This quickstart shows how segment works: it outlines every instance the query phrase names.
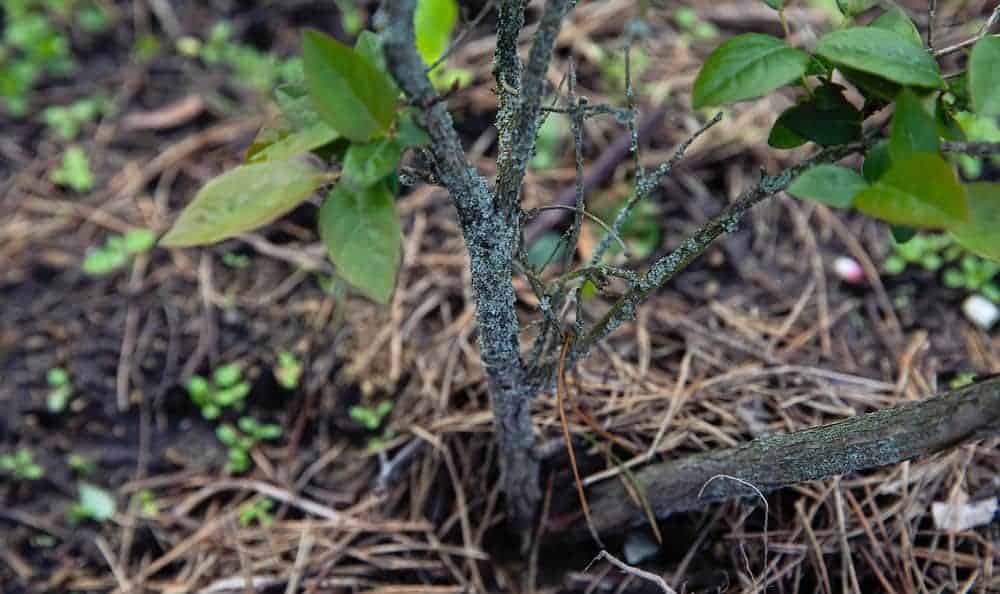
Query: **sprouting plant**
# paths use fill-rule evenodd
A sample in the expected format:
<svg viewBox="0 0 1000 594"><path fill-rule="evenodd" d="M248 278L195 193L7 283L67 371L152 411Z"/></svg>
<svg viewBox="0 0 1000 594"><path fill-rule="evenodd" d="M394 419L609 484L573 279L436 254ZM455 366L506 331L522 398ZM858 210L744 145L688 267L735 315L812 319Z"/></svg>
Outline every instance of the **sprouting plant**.
<svg viewBox="0 0 1000 594"><path fill-rule="evenodd" d="M74 389L69 374L65 369L56 367L49 370L46 375L46 380L50 390L46 399L46 406L49 411L55 413L62 413L67 407L73 395Z"/></svg>
<svg viewBox="0 0 1000 594"><path fill-rule="evenodd" d="M155 235L151 230L143 229L137 229L127 232L124 236L118 235L112 235L107 238L103 246L92 248L87 252L82 267L85 273L92 276L98 276L110 273L126 265L131 257L150 250L155 244L156 239Z"/></svg>
<svg viewBox="0 0 1000 594"><path fill-rule="evenodd" d="M295 58L284 60L270 53L260 51L252 47L232 41L233 25L225 20L214 24L204 42L194 37L185 37L178 40L177 48L180 53L189 57L197 58L208 65L221 65L233 71L234 78L239 84L262 93L267 93L279 83L301 80L301 60Z"/></svg>
<svg viewBox="0 0 1000 594"><path fill-rule="evenodd" d="M238 521L242 527L249 527L255 522L259 525L266 528L272 526L274 519L270 511L274 507L274 502L268 498L258 498L244 504L239 509Z"/></svg>
<svg viewBox="0 0 1000 594"><path fill-rule="evenodd" d="M689 7L681 7L673 12L673 18L675 23L682 33L684 38L699 41L715 39L719 34L717 27L713 24L700 18L695 10Z"/></svg>
<svg viewBox="0 0 1000 594"><path fill-rule="evenodd" d="M31 91L45 76L65 76L72 73L75 67L69 34L70 30L90 35L107 30L109 23L108 16L100 2L90 1L61 2L52 0L8 0L3 3L3 28L0 44L0 104L10 116L21 117L28 113Z"/></svg>
<svg viewBox="0 0 1000 594"><path fill-rule="evenodd" d="M41 118L49 129L60 139L66 141L72 141L76 139L84 126L96 120L103 110L103 106L107 104L102 98L95 97L82 99L65 106L49 106L41 113Z"/></svg>
<svg viewBox="0 0 1000 594"><path fill-rule="evenodd" d="M78 193L88 192L96 186L96 180L91 170L89 160L86 153L80 146L71 146L65 151L61 164L51 171L49 178L55 184L69 188Z"/></svg>
<svg viewBox="0 0 1000 594"><path fill-rule="evenodd" d="M98 467L94 461L88 457L78 453L70 453L66 459L67 464L77 475L85 476L93 474L97 471Z"/></svg>
<svg viewBox="0 0 1000 594"><path fill-rule="evenodd" d="M116 509L116 503L114 497L107 491L92 484L82 482L78 484L79 499L66 510L67 521L71 524L76 524L87 521L103 522L109 520L114 516Z"/></svg>
<svg viewBox="0 0 1000 594"><path fill-rule="evenodd" d="M995 303L1000 303L1000 287L995 280L1000 270L1000 264L971 255L965 255L957 262L957 266L949 266L943 273L942 279L945 285L950 288L963 289L970 293L977 293Z"/></svg>
<svg viewBox="0 0 1000 594"><path fill-rule="evenodd" d="M275 377L280 385L286 389L291 390L298 388L303 370L303 365L291 352L283 351L278 354L277 363L273 371Z"/></svg>
<svg viewBox="0 0 1000 594"><path fill-rule="evenodd" d="M228 252L223 254L222 259L223 264L231 268L238 269L242 269L248 267L251 262L251 258L247 255L234 252Z"/></svg>
<svg viewBox="0 0 1000 594"><path fill-rule="evenodd" d="M149 489L140 489L133 497L141 512L145 516L154 517L159 514L159 505L156 500L154 493Z"/></svg>
<svg viewBox="0 0 1000 594"><path fill-rule="evenodd" d="M382 401L374 407L369 407L358 405L352 406L349 411L350 417L369 431L375 431L381 426L384 419L393 410L393 403L390 401Z"/></svg>
<svg viewBox="0 0 1000 594"><path fill-rule="evenodd" d="M39 480L45 475L44 468L35 462L31 451L27 449L23 448L13 453L7 454L0 454L0 472L10 475L23 480Z"/></svg>
<svg viewBox="0 0 1000 594"><path fill-rule="evenodd" d="M192 376L188 382L186 388L193 403L198 406L204 418L210 420L218 418L224 409L229 408L240 410L244 407L245 399L251 389L251 384L243 379L241 366L235 362L217 368L213 373L211 379L207 379L199 375Z"/></svg>
<svg viewBox="0 0 1000 594"><path fill-rule="evenodd" d="M997 276L1000 272L1000 264L979 257L968 252L949 234L917 234L904 243L893 241L893 253L884 261L883 268L887 273L895 275L903 272L911 265L920 267L931 272L941 272L941 280L947 288L962 289L969 293L977 293L995 303L1000 303L1000 286L997 282Z"/></svg>
<svg viewBox="0 0 1000 594"><path fill-rule="evenodd" d="M282 430L279 424L261 424L251 417L244 416L238 420L238 429L230 424L223 424L216 428L217 439L229 448L228 455L228 460L225 466L225 471L231 474L240 474L249 470L252 465L249 452L260 440L273 441L281 438Z"/></svg>
<svg viewBox="0 0 1000 594"><path fill-rule="evenodd" d="M972 384L977 379L977 374L970 372L963 372L958 374L950 380L949 385L950 389L957 389Z"/></svg>

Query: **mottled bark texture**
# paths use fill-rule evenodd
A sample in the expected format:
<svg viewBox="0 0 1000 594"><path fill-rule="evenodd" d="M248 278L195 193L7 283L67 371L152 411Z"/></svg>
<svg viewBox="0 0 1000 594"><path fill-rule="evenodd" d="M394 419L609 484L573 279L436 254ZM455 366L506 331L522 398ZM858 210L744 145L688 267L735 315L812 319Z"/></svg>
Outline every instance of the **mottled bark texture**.
<svg viewBox="0 0 1000 594"><path fill-rule="evenodd" d="M634 474L639 487L645 494L656 516L662 519L672 514L702 508L709 504L735 498L754 497L754 491L738 481L712 478L723 474L743 480L766 492L797 483L896 464L903 461L940 452L964 443L996 435L1000 429L1000 378L991 378L915 403L909 403L823 426L755 440L735 448L690 455L674 461L651 465ZM648 520L642 510L631 498L618 478L593 487L588 494L597 531L601 534L611 534ZM572 534L552 536L582 541L591 537L584 526L575 526Z"/></svg>
<svg viewBox="0 0 1000 594"><path fill-rule="evenodd" d="M531 525L541 496L538 484L539 464L533 452L534 440L529 405L533 393L529 388L519 348L520 327L515 308L516 297L513 285L513 258L519 242L519 210L507 202L498 200L486 181L468 161L448 110L429 81L422 61L415 49L413 21L416 0L394 0L383 3L390 24L385 33L385 49L393 75L411 102L426 108L424 124L431 138L430 150L436 175L448 190L457 213L469 256L479 335L480 355L488 378L509 519L522 528Z"/></svg>

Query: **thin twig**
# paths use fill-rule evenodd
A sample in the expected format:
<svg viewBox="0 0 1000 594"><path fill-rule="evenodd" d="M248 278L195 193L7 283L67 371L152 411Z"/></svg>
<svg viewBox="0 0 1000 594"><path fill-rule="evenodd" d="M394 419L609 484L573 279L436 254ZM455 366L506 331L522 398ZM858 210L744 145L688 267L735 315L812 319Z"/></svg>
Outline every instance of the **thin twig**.
<svg viewBox="0 0 1000 594"><path fill-rule="evenodd" d="M703 495L704 491L710 483L717 479L725 479L734 481L752 489L763 503L765 515L763 525L764 540L763 563L763 571L759 577L754 577L749 565L749 560L746 560L748 574L754 579L755 587L758 581L763 582L767 566L768 551L768 542L767 535L768 531L769 507L767 500L761 491L754 485L748 481L726 474L718 474L709 478L703 485L699 493L699 498Z"/></svg>
<svg viewBox="0 0 1000 594"><path fill-rule="evenodd" d="M567 334L564 341L560 357L560 363L557 376L557 406L564 439L579 498L587 525L595 542L603 548L603 544L595 527L580 475L576 460L567 418L565 410L565 401L567 390L565 376L566 369L565 365L571 342L571 335Z"/></svg>
<svg viewBox="0 0 1000 594"><path fill-rule="evenodd" d="M666 594L676 594L676 591L669 586L663 578L656 574L633 567L620 560L605 550L601 550L598 554L587 566L584 570L584 572L588 571L595 562L602 560L606 560L623 572L643 580L649 581L655 584Z"/></svg>
<svg viewBox="0 0 1000 594"><path fill-rule="evenodd" d="M540 212L552 210L565 210L573 212L589 219L610 234L623 250L627 253L627 247L621 236L617 233L605 222L597 216L589 211L568 205L555 204L540 207L532 210L532 212Z"/></svg>
<svg viewBox="0 0 1000 594"><path fill-rule="evenodd" d="M934 35L937 11L937 0L928 0L928 20L927 43L928 47L933 53L934 49L934 41L935 43Z"/></svg>
<svg viewBox="0 0 1000 594"><path fill-rule="evenodd" d="M620 234L622 228L639 202L651 194L652 192L672 170L675 165L683 158L687 150L696 139L722 119L722 113L720 112L677 147L673 155L668 161L662 164L653 172L637 180L635 189L627 202L619 211L612 225L613 232ZM591 264L596 264L600 262L610 245L611 235L606 235L602 239L591 258Z"/></svg>
<svg viewBox="0 0 1000 594"><path fill-rule="evenodd" d="M939 57L956 52L973 45L986 36L989 32L1000 20L1000 4L998 4L993 11L988 19L975 36L947 47L932 51L935 57Z"/></svg>

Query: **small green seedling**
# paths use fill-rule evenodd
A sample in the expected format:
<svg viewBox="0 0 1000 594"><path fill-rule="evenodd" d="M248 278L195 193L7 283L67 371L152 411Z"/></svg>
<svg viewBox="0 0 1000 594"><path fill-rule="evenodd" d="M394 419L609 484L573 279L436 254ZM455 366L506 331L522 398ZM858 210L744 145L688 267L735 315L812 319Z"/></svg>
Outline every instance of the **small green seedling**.
<svg viewBox="0 0 1000 594"><path fill-rule="evenodd" d="M273 441L280 439L282 435L282 430L280 426L275 424L261 424L251 417L241 417L238 422L239 429L227 424L220 425L216 430L217 439L229 448L227 463L224 470L231 474L241 474L248 471L252 466L249 452L260 440Z"/></svg>
<svg viewBox="0 0 1000 594"><path fill-rule="evenodd" d="M189 36L179 39L176 46L179 53L188 57L198 59L210 66L224 66L233 72L233 79L245 87L266 94L279 84L302 80L302 71L301 60L297 58L283 60L273 54L259 51L252 47L232 41L233 25L225 20L214 24L205 40Z"/></svg>
<svg viewBox="0 0 1000 594"><path fill-rule="evenodd" d="M49 392L46 399L46 405L48 410L53 413L58 414L65 411L73 395L74 389L72 385L70 376L66 370L62 368L51 368L46 375L46 380L50 388Z"/></svg>
<svg viewBox="0 0 1000 594"><path fill-rule="evenodd" d="M266 528L272 526L274 519L270 511L274 507L274 502L268 498L260 498L246 503L240 507L238 520L241 526L245 528L249 527L255 522L260 526Z"/></svg>
<svg viewBox="0 0 1000 594"><path fill-rule="evenodd" d="M108 15L98 2L30 1L3 2L3 29L0 38L0 105L6 113L14 117L22 117L29 111L31 91L48 75L65 76L73 72L75 65L67 29L73 27L86 34L98 33L108 28Z"/></svg>
<svg viewBox="0 0 1000 594"><path fill-rule="evenodd" d="M238 269L243 269L249 266L251 262L250 256L233 252L228 252L222 256L222 260L223 264L231 268Z"/></svg>
<svg viewBox="0 0 1000 594"><path fill-rule="evenodd" d="M0 472L10 475L23 480L38 480L44 477L44 468L35 462L32 454L30 450L22 448L11 454L4 454L0 455Z"/></svg>
<svg viewBox="0 0 1000 594"><path fill-rule="evenodd" d="M92 459L77 453L70 453L66 459L67 464L76 474L83 476L91 475L97 472L98 468L97 464Z"/></svg>
<svg viewBox="0 0 1000 594"><path fill-rule="evenodd" d="M91 276L100 276L108 274L125 266L133 256L149 251L155 245L156 239L155 235L151 230L143 229L137 229L127 232L124 236L118 235L113 235L108 238L103 246L88 250L82 268L85 273Z"/></svg>
<svg viewBox="0 0 1000 594"><path fill-rule="evenodd" d="M383 424L385 419L394 407L392 401L381 401L375 407L355 406L351 407L349 413L352 419L360 424L369 431L378 431ZM385 428L380 435L370 438L368 442L368 448L374 450L383 448L385 444L396 436L396 432L389 428Z"/></svg>
<svg viewBox="0 0 1000 594"><path fill-rule="evenodd" d="M674 11L673 15L674 21L678 28L682 33L682 39L689 41L693 39L699 41L710 40L718 37L719 33L717 27L713 24L700 18L694 9L687 7L682 7Z"/></svg>
<svg viewBox="0 0 1000 594"><path fill-rule="evenodd" d="M918 234L904 243L893 242L893 252L885 261L883 265L885 272L895 275L900 274L911 266L917 266L931 272L941 272L943 284L948 288L961 289L968 293L978 293L995 303L1000 303L1000 287L996 280L1000 270L1000 264L979 257L969 253L948 234Z"/></svg>
<svg viewBox="0 0 1000 594"><path fill-rule="evenodd" d="M96 185L96 180L91 170L88 156L81 147L73 146L67 149L63 156L61 164L50 172L49 178L53 183L70 189L78 193L84 193L93 189Z"/></svg>
<svg viewBox="0 0 1000 594"><path fill-rule="evenodd" d="M159 513L159 506L153 493L150 489L141 489L133 496L142 515L150 517L156 517Z"/></svg>
<svg viewBox="0 0 1000 594"><path fill-rule="evenodd" d="M278 354L277 360L277 364L273 371L275 377L280 385L286 389L291 390L298 388L303 370L303 364L290 352L284 351Z"/></svg>
<svg viewBox="0 0 1000 594"><path fill-rule="evenodd" d="M359 405L351 407L349 413L352 419L359 423L366 429L370 431L375 431L381 426L384 419L393 409L393 403L390 401L382 401L374 408Z"/></svg>
<svg viewBox="0 0 1000 594"><path fill-rule="evenodd" d="M108 103L100 98L85 98L65 106L52 106L45 108L40 117L56 137L64 141L74 141L79 135L82 128L97 119L102 113L102 106Z"/></svg>
<svg viewBox="0 0 1000 594"><path fill-rule="evenodd" d="M203 417L207 420L217 419L225 408L232 408L241 411L245 404L245 399L251 389L250 383L243 380L241 367L236 362L219 367L215 370L210 380L198 375L193 376L188 382L186 387L192 402L200 408Z"/></svg>
<svg viewBox="0 0 1000 594"><path fill-rule="evenodd" d="M114 516L116 509L116 504L112 495L105 490L92 484L81 482L79 486L79 500L68 508L66 514L69 524L78 524L84 521L104 522L109 520Z"/></svg>
<svg viewBox="0 0 1000 594"><path fill-rule="evenodd" d="M970 255L962 256L957 266L950 267L945 270L942 277L943 283L950 288L963 289L969 293L978 293L994 303L1000 303L1000 287L995 280L1000 270L1000 264Z"/></svg>

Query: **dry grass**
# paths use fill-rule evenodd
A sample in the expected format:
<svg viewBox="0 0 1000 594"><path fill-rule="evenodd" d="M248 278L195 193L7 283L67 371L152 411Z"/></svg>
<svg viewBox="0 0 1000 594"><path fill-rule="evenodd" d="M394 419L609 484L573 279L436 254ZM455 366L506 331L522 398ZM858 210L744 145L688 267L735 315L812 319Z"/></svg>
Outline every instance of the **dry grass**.
<svg viewBox="0 0 1000 594"><path fill-rule="evenodd" d="M394 299L387 308L321 291L312 272L329 270L307 216L281 222L277 230L203 250L155 251L108 280L89 280L77 272L84 250L108 233L144 226L163 232L197 185L237 161L257 122L217 118L211 123L138 133L113 120L103 122L91 149L104 185L89 196L72 198L43 180L55 161L50 150L6 152L16 171L0 198L1 351L8 352L0 398L6 413L0 437L57 449L77 448L71 424L59 435L38 427L46 368L69 365L97 411L88 422L129 432L138 449L107 477L124 501L144 488L154 493L161 513L144 516L134 503L96 530L63 528L59 511L30 504L0 510L0 578L65 591L165 592L328 592L410 593L644 591L634 575L582 571L594 551L537 550L536 566L528 572L505 539L490 416L477 349L465 255L447 198L438 188L417 187L398 202L405 224L405 259ZM645 461L738 444L759 435L796 430L927 396L949 373L1000 371L1000 340L966 325L936 287L898 312L875 267L886 251L884 231L871 222L782 197L756 210L750 226L722 242L672 287L661 292L568 378L575 401L601 432L571 413L568 426L575 436L592 435L599 446L577 439L584 485L617 476L622 467L605 457L610 444L627 469ZM931 503L994 495L999 460L995 439L942 456L858 476L802 485L771 495L767 524L760 509L732 504L666 523L663 550L646 565L679 591L986 592L1000 588L996 525L954 534L934 530ZM223 478L217 452L197 450L214 439L187 426L166 434L181 378L220 362L238 360L265 379L274 353L288 348L308 362L304 385L293 404L273 413L287 429L281 446L255 449L255 471L244 479ZM773 171L786 159L761 144L773 117L790 99L777 97L736 107L699 141L658 199L667 246L735 196L762 167ZM685 108L689 86L711 43L689 43L664 13L654 13L641 89L646 112L663 100L675 107L642 158L653 165L699 125ZM601 79L601 59L613 51L634 1L583 2L559 39L563 53L550 74L557 85L572 54L590 101L622 101ZM532 404L539 440L550 453L552 509L539 533L557 531L579 508L562 454L556 396L546 393ZM477 82L450 103L474 127L496 108L488 76L492 39L483 33L458 50L451 63L477 72ZM393 399L391 425L397 433L385 453L369 452L345 419L347 405ZM699 8L725 30L774 28L774 18L746 0ZM529 175L526 206L541 206L572 182L573 168L566 166ZM862 289L844 286L829 272L833 257L848 253L865 265L869 283ZM276 502L273 525L242 527L237 519L241 505L263 496ZM589 155L595 156L623 131L612 120L592 120L586 131ZM476 165L491 170L492 130L466 137ZM23 543L46 531L59 539L58 555L29 557ZM792 29L805 40L824 26L813 10L792 13ZM970 18L985 2L958 2L942 8L941 23ZM233 249L254 255L252 268L222 266L221 255ZM624 164L607 179L605 192L620 195L628 183ZM525 322L534 319L532 293L520 282ZM71 496L73 483L63 475L52 478L55 488ZM597 298L586 307L594 317L607 305ZM120 403L142 412L115 418ZM126 93L120 100L129 113L138 109ZM14 501L16 486L0 487Z"/></svg>

